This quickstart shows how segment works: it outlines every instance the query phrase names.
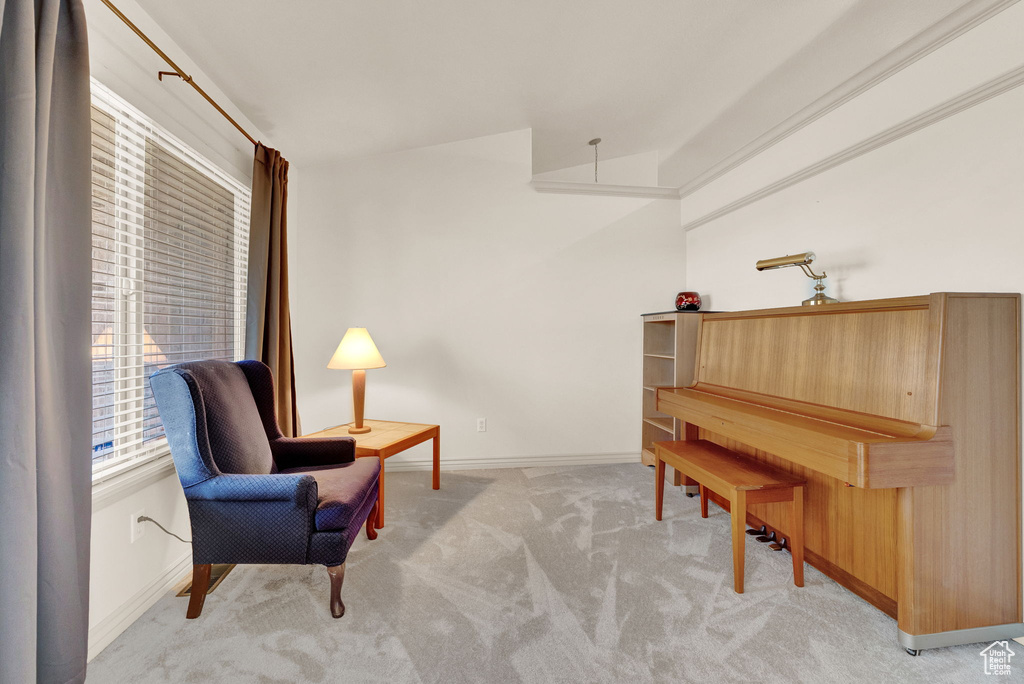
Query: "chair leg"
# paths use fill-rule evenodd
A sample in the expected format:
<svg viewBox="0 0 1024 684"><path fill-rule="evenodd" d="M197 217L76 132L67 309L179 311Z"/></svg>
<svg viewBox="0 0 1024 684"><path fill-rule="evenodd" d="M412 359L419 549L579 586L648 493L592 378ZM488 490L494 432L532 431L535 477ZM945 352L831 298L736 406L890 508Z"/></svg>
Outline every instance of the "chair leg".
<svg viewBox="0 0 1024 684"><path fill-rule="evenodd" d="M745 549L746 490L735 490L732 495L730 503L730 511L731 517L734 575L734 589L736 593L742 594L744 590L744 575Z"/></svg>
<svg viewBox="0 0 1024 684"><path fill-rule="evenodd" d="M343 616L345 612L345 606L341 599L341 593L345 570L345 562L340 565L326 568L330 577L331 587L330 605L333 618L339 618Z"/></svg>
<svg viewBox="0 0 1024 684"><path fill-rule="evenodd" d="M194 619L199 617L203 608L206 595L210 581L212 564L193 564L193 579L190 594L190 598L186 616L187 619Z"/></svg>
<svg viewBox="0 0 1024 684"><path fill-rule="evenodd" d="M375 503L374 506L366 520L366 535L369 540L375 540L378 536L375 526L379 503Z"/></svg>
<svg viewBox="0 0 1024 684"><path fill-rule="evenodd" d="M702 518L708 518L708 507L707 490L702 484L698 484L701 509L701 514Z"/></svg>
<svg viewBox="0 0 1024 684"><path fill-rule="evenodd" d="M794 582L797 587L804 587L804 523L803 506L804 486L798 486L793 488L793 514L792 527L789 540L794 568Z"/></svg>

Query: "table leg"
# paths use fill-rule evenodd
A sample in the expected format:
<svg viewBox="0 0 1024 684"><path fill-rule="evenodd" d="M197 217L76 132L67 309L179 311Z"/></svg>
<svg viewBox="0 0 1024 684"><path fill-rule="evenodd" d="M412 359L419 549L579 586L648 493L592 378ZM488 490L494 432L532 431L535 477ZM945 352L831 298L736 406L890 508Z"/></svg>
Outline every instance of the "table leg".
<svg viewBox="0 0 1024 684"><path fill-rule="evenodd" d="M384 527L385 482L385 458L382 453L379 457L380 465L380 470L378 488L377 519L376 529L380 529Z"/></svg>
<svg viewBox="0 0 1024 684"><path fill-rule="evenodd" d="M433 463L432 484L432 488L437 491L440 487L440 428L438 427L434 438L433 439Z"/></svg>

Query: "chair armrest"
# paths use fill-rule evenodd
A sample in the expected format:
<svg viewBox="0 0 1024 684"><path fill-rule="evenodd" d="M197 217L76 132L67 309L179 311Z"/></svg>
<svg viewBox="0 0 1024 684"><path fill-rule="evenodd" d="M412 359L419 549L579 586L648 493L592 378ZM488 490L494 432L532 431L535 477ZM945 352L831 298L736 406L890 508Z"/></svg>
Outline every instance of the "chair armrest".
<svg viewBox="0 0 1024 684"><path fill-rule="evenodd" d="M264 475L242 474L221 474L185 489L186 499L196 501L241 502L291 502L304 509L315 511L317 503L317 486L314 478L307 474L268 474Z"/></svg>
<svg viewBox="0 0 1024 684"><path fill-rule="evenodd" d="M287 469L299 467L334 465L353 461L355 457L355 440L350 437L300 438L287 438L283 437L270 442L271 450L279 469Z"/></svg>
<svg viewBox="0 0 1024 684"><path fill-rule="evenodd" d="M213 477L185 489L192 531L193 563L275 563L302 564L307 562L311 535L316 531L314 520L318 502L318 488L315 480L310 474L224 474Z"/></svg>

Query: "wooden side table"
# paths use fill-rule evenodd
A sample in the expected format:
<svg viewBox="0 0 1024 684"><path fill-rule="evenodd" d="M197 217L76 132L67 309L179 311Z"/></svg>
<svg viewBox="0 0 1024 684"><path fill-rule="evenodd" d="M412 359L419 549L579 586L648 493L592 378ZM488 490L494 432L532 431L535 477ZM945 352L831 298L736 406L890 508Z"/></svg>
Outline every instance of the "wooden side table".
<svg viewBox="0 0 1024 684"><path fill-rule="evenodd" d="M373 420L364 420L363 425L371 428L370 432L362 434L350 434L347 429L353 423L335 426L303 437L352 437L355 441L355 457L377 457L380 461L381 469L378 490L378 511L376 527L381 529L384 525L385 476L384 470L385 459L428 440L433 440L433 460L432 487L435 491L440 488L440 427L435 425Z"/></svg>

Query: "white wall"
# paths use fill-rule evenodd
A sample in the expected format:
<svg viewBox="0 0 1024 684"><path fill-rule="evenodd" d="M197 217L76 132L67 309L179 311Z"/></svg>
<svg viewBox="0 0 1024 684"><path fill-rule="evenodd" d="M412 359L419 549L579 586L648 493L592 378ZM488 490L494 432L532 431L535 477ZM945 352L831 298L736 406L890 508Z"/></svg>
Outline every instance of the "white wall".
<svg viewBox="0 0 1024 684"><path fill-rule="evenodd" d="M1015 87L976 104L963 94L990 84L992 92L1024 81L1020 36L1024 34L1024 4L1018 4L996 16L681 202L681 223L698 226L687 233L688 287L708 294L713 308L730 309L797 304L812 291L813 282L795 269L757 273L755 260L810 250L817 252L818 266L828 272L829 293L845 300L919 294L937 291L1024 291L1024 273L1019 266L1024 240L1024 87ZM850 155L851 159L816 173L823 161L836 162ZM929 117L951 112L947 117L922 127ZM895 134L904 136L876 147L877 142ZM776 185L799 181L772 192ZM703 224L721 210L728 212Z"/></svg>
<svg viewBox="0 0 1024 684"><path fill-rule="evenodd" d="M949 291L1024 291L1024 272L1019 265L1024 248L1024 147L1020 124L1024 119L1024 88L1020 88L738 211L688 233L688 287L708 294L711 307L725 310L794 305L811 294L814 282L795 269L757 273L753 264L759 259L812 250L819 256L816 266L827 271L828 293L844 301Z"/></svg>
<svg viewBox="0 0 1024 684"><path fill-rule="evenodd" d="M190 568L190 547L167 536L149 523L145 536L132 545L129 539L129 521L132 513L140 509L186 539L190 537L187 509L180 485L173 470L164 470L162 474L115 496L95 500L92 519L90 601L90 658L100 651ZM199 152L248 185L251 175L253 150L248 141L187 85L176 79L157 81L156 72L169 67L98 0L85 0L93 76ZM259 131L235 111L228 100L132 0L119 0L118 6L252 134L259 138Z"/></svg>
<svg viewBox="0 0 1024 684"><path fill-rule="evenodd" d="M676 201L542 194L531 190L531 136L525 130L304 170L291 179L291 295L299 409L305 433L351 420L350 372L326 370L326 363L348 326L367 326L389 367L367 372L366 417L441 424L443 467L525 464L546 456L593 461L638 458L640 437L640 313L668 309L684 280L684 244ZM424 445L389 460L388 468L427 461L430 450ZM476 418L487 417L487 432L476 432Z"/></svg>

